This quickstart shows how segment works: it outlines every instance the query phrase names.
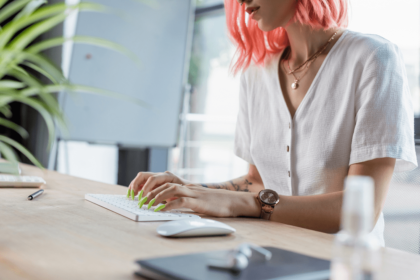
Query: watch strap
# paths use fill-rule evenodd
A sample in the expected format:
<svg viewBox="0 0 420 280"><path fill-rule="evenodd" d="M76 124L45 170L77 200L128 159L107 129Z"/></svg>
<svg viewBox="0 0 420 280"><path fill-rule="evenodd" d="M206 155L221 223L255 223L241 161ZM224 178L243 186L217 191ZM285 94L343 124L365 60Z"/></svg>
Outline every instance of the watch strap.
<svg viewBox="0 0 420 280"><path fill-rule="evenodd" d="M269 205L265 204L261 201L262 206L261 209L260 217L261 219L270 220L271 214L273 213L274 209L274 207Z"/></svg>
<svg viewBox="0 0 420 280"><path fill-rule="evenodd" d="M270 220L271 214L273 213L267 212L266 212L263 210L261 210L260 218L262 219L269 220Z"/></svg>

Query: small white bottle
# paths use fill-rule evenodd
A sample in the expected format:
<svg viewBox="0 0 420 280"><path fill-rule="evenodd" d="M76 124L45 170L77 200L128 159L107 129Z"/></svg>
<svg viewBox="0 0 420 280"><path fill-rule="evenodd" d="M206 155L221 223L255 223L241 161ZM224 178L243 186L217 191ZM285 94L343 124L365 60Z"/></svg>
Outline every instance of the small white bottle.
<svg viewBox="0 0 420 280"><path fill-rule="evenodd" d="M341 228L340 232L336 234L333 251L333 256L331 264L331 280L375 280L380 267L381 259L381 255L380 246L376 240L371 238L369 233L373 228L374 190L374 183L372 178L367 176L348 176L345 181L345 187L341 218Z"/></svg>

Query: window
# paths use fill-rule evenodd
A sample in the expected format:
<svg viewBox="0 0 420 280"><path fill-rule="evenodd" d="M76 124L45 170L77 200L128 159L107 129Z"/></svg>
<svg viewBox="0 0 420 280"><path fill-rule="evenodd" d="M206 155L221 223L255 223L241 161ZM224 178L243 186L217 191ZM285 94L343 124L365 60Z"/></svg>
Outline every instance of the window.
<svg viewBox="0 0 420 280"><path fill-rule="evenodd" d="M413 97L413 104L416 117L420 115L420 90L419 88L420 74L420 1L416 0L403 0L399 1L387 0L350 0L350 18L349 29L365 33L376 34L381 36L398 45L402 52L407 71L407 75L411 92Z"/></svg>
<svg viewBox="0 0 420 280"><path fill-rule="evenodd" d="M185 117L186 123L185 141L181 140L179 150L173 151L173 164L180 166L175 172L186 179L196 182L216 182L225 181L243 175L247 173L248 164L234 155L233 149L236 120L239 107L239 74L235 77L229 73L229 65L235 49L228 37L225 19L224 10L211 11L208 15L198 15L195 22L191 60L190 65L189 82L192 86L189 112ZM205 1L213 3L217 1Z"/></svg>
<svg viewBox="0 0 420 280"><path fill-rule="evenodd" d="M387 0L350 0L351 8L349 29L366 33L377 34L398 45L403 54L410 89L413 99L414 112L416 117L420 116L420 91L419 87L420 73L420 1L416 0L403 0L399 1ZM384 209L385 221L385 230L384 234L386 246L408 251L415 253L420 253L420 208L417 201L420 196L420 172L418 168L413 171L394 174L389 190ZM420 150L417 146L417 159L420 159Z"/></svg>

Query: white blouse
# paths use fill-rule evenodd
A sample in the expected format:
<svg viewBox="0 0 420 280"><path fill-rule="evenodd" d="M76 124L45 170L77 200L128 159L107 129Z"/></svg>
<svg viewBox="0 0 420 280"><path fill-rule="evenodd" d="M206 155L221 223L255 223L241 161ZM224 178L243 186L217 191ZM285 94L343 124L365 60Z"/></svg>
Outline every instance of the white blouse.
<svg viewBox="0 0 420 280"><path fill-rule="evenodd" d="M395 172L414 169L417 165L414 138L414 118L412 102L402 54L397 46L380 36L345 30L326 57L306 94L292 119L282 93L279 81L278 68L280 53L271 58L264 67L251 66L242 73L240 89L240 110L238 115L235 139L235 154L250 163L256 166L262 178L265 188L274 190L282 195L313 195L341 191L344 179L351 164L367 161L377 158L390 157L397 158ZM372 233L384 246L383 234L384 222L382 213Z"/></svg>

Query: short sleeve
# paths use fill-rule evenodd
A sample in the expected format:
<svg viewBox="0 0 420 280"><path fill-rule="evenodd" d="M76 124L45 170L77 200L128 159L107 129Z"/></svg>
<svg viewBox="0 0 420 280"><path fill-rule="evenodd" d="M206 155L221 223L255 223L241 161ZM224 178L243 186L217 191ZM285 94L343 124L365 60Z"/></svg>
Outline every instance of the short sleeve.
<svg viewBox="0 0 420 280"><path fill-rule="evenodd" d="M397 45L389 43L379 47L368 57L360 78L360 82L356 90L355 103L355 126L351 146L350 165L378 158L388 157L396 158L395 172L408 171L414 169L417 165L414 138L414 117L412 101L402 54Z"/></svg>
<svg viewBox="0 0 420 280"><path fill-rule="evenodd" d="M240 78L239 101L239 109L236 126L234 145L234 151L237 156L243 159L249 163L254 165L254 163L250 151L251 137L250 128L248 107L247 96L247 87L245 75L243 71Z"/></svg>

